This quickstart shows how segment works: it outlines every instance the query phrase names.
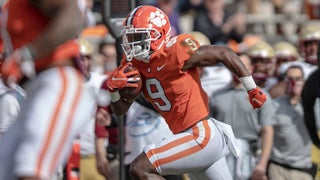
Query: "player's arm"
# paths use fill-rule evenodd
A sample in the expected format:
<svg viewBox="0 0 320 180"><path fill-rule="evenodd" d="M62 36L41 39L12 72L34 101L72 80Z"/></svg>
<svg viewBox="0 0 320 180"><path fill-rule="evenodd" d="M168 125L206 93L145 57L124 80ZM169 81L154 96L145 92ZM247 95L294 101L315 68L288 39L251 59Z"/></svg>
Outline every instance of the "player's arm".
<svg viewBox="0 0 320 180"><path fill-rule="evenodd" d="M267 98L265 94L257 87L251 75L244 65L240 59L230 48L223 46L208 45L206 46L202 46L198 48L188 60L187 60L182 68L182 71L186 71L191 68L196 67L202 67L213 66L219 63L223 63L231 72L238 76L240 80L248 92L249 94L249 98L250 102L254 109L259 108L263 105Z"/></svg>
<svg viewBox="0 0 320 180"><path fill-rule="evenodd" d="M50 19L50 23L48 25L44 30L31 44L31 52L34 59L37 59L44 56L48 54L60 44L71 39L75 38L81 31L85 26L85 20L83 12L80 8L78 0L30 0L33 5L46 16Z"/></svg>
<svg viewBox="0 0 320 180"><path fill-rule="evenodd" d="M202 46L198 48L190 58L185 63L182 69L183 71L187 71L189 69L193 67L202 67L213 66L219 63L223 63L227 68L239 77L251 76L250 75L250 74L238 56L229 48L224 46L206 45L207 46Z"/></svg>
<svg viewBox="0 0 320 180"><path fill-rule="evenodd" d="M34 61L45 56L49 54L59 45L63 43L76 37L83 28L85 24L85 19L79 5L77 0L30 0L33 6L49 18L49 23L43 31L31 42L26 43L21 47L17 49L13 52L6 58L5 62L2 66L1 71L4 82L6 85L11 86L15 83L19 82L23 76L31 79L35 77L35 70ZM63 62L71 65L71 62Z"/></svg>

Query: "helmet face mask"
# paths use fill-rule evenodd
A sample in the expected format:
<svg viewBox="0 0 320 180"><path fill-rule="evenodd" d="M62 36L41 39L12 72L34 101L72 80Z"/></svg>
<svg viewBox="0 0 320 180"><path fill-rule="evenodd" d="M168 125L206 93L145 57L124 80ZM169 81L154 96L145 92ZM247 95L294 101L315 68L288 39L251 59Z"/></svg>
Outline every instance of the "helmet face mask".
<svg viewBox="0 0 320 180"><path fill-rule="evenodd" d="M152 28L134 28L130 27L122 30L121 35L122 33L122 43L121 45L126 55L128 60L131 61L133 57L139 60L146 61L149 56L151 52L150 51L151 47L150 49L151 42L158 39L161 35L158 31ZM152 37L152 34L157 35Z"/></svg>
<svg viewBox="0 0 320 180"><path fill-rule="evenodd" d="M169 19L166 14L159 9L153 6L143 5L144 6L139 6L130 12L125 21L124 29L121 31L122 39L122 43L121 45L126 56L128 61L130 61L134 58L143 61L148 62L151 53L155 52L161 48L164 44L164 43L170 39L170 31L171 27L170 24Z"/></svg>

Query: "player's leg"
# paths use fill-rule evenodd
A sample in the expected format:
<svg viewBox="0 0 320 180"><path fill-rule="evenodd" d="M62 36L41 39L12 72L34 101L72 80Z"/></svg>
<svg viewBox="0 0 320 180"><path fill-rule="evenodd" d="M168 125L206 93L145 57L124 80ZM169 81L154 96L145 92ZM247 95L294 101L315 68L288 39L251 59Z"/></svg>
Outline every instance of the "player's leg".
<svg viewBox="0 0 320 180"><path fill-rule="evenodd" d="M73 140L76 135L85 121L90 119L91 115L88 113L83 114L82 112L88 112L93 106L93 98L88 87L83 86L83 80L80 74L72 67L60 67L44 71L38 75L36 80L32 81L30 85L27 89L28 98L26 102L26 107L23 107L21 114L24 121L24 125L25 129L22 141L15 155L15 166L14 170L17 176L24 180L31 179L50 179L56 170L57 166L63 162L71 150Z"/></svg>
<svg viewBox="0 0 320 180"><path fill-rule="evenodd" d="M204 120L199 122L191 128L184 132L175 135L158 143L149 145L144 150L145 154L140 155L134 162L131 168L133 176L139 177L147 177L151 174L158 174L162 175L175 174L180 174L203 170L208 168L215 162L221 158L227 153L227 149L224 138L222 134L211 120Z"/></svg>
<svg viewBox="0 0 320 180"><path fill-rule="evenodd" d="M217 161L207 169L192 173L189 174L190 179L194 179L209 180L231 180L233 179L228 168L228 166L225 157L223 157Z"/></svg>
<svg viewBox="0 0 320 180"><path fill-rule="evenodd" d="M18 146L24 131L23 123L22 119L18 116L17 121L16 119L13 123L4 134L0 140L0 179L13 179L15 178L14 171L14 160L15 154L18 149L19 146Z"/></svg>
<svg viewBox="0 0 320 180"><path fill-rule="evenodd" d="M158 174L156 170L151 163L145 153L141 153L131 164L130 169L130 173L133 179L135 180L144 179L165 180L163 177Z"/></svg>

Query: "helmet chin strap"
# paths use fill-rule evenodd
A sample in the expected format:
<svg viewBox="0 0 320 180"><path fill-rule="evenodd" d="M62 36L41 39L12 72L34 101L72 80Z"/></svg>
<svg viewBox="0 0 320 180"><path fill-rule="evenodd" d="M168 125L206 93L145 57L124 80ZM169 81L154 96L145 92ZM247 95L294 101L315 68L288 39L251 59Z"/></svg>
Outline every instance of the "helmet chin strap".
<svg viewBox="0 0 320 180"><path fill-rule="evenodd" d="M135 45L134 48L134 54L138 54L140 55L135 55L134 57L139 60L143 61L148 62L149 55L149 51L145 49L143 51L142 48L140 45Z"/></svg>

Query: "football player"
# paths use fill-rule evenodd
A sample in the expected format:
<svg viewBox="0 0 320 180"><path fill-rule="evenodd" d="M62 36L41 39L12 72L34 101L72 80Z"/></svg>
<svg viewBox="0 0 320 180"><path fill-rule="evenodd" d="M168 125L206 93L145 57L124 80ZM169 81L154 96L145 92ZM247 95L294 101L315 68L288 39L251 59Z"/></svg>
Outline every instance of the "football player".
<svg viewBox="0 0 320 180"><path fill-rule="evenodd" d="M216 46L210 45L200 46L196 39L188 33L170 37L170 23L166 14L158 8L151 6L139 6L130 12L124 22L124 28L122 32L122 47L125 54L121 64L113 73L107 84L110 92L111 104L114 114L125 114L132 102L127 101L120 96L119 89L126 87L137 87L136 83L130 81L130 76L140 72L143 83L142 91L145 96L163 116L174 135L160 142L155 142L147 146L141 154L132 162L130 170L133 179L163 179L160 175L191 173L200 179L231 179L229 171L224 157L229 148L235 155L240 155L233 143L234 138L231 127L208 117L209 113L208 106L208 98L201 86L199 75L199 67L211 66L222 63L238 76L248 91L250 104L255 108L260 108L266 100L266 95L257 87L250 74L235 53L230 49L224 46ZM138 70L125 73L126 68L131 65L135 66Z"/></svg>
<svg viewBox="0 0 320 180"><path fill-rule="evenodd" d="M320 23L316 23L310 22L304 25L299 33L299 44L300 52L303 57L307 63L309 63L313 65L317 65L317 52L318 44L320 41Z"/></svg>
<svg viewBox="0 0 320 180"><path fill-rule="evenodd" d="M58 165L64 162L71 149L73 140L85 122L91 118L94 110L95 102L93 93L89 87L84 85L85 77L80 73L83 69L79 66L79 46L76 37L85 25L83 12L77 0L66 1L62 0L9 0L1 12L1 33L6 49L7 56L1 68L2 80L8 85L19 82L22 78L27 78L23 86L26 90L27 98L22 104L20 113L15 121L2 138L0 142L0 180L7 180L19 179L24 180L52 179Z"/></svg>
<svg viewBox="0 0 320 180"><path fill-rule="evenodd" d="M274 61L274 55L275 57L274 51L271 45L265 41L261 41L251 46L246 53L249 57L251 60L253 67L253 77L258 86L263 88L267 90L269 89L271 84L273 84L272 79L269 77L272 77L275 66Z"/></svg>

